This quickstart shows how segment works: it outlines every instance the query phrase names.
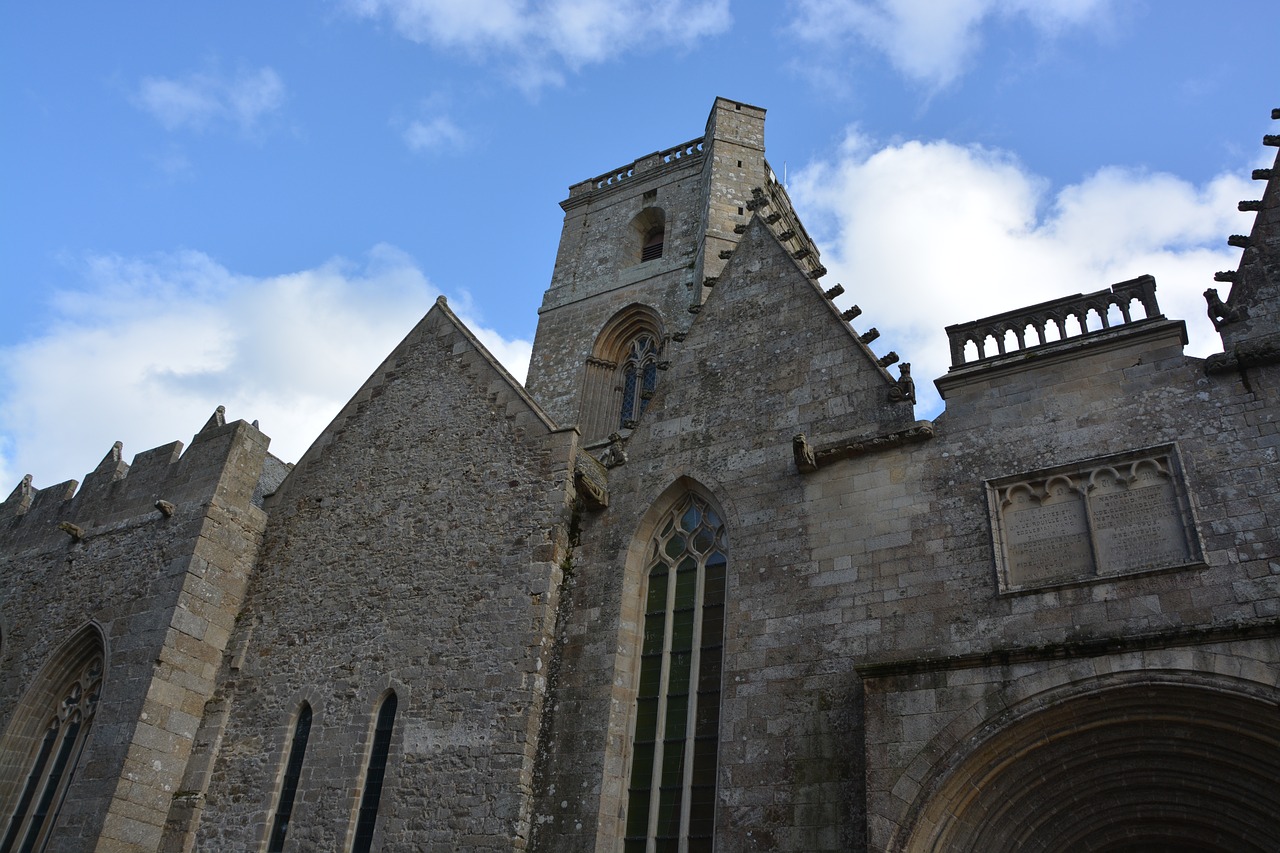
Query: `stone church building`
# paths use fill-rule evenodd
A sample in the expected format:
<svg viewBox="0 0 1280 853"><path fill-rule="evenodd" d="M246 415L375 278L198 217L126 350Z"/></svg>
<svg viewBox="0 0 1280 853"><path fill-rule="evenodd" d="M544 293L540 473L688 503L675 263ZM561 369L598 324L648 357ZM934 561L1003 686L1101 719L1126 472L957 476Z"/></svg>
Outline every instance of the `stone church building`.
<svg viewBox="0 0 1280 853"><path fill-rule="evenodd" d="M764 109L717 98L702 136L570 187L554 274L542 304L527 384L516 382L440 299L292 467L273 457L259 428L216 411L195 437L124 458L118 443L86 478L37 489L26 477L0 511L0 851L519 851L639 853L727 851L961 851L1275 853L1280 834L1280 176L1258 169L1257 216L1238 270L1218 273L1228 296L1206 293L1223 351L1204 360L1184 355L1185 323L1160 313L1155 280L1147 276L947 328L954 364L937 382L946 411L932 421L917 419L909 366L871 352L872 320L834 306L818 253L764 157Z"/></svg>

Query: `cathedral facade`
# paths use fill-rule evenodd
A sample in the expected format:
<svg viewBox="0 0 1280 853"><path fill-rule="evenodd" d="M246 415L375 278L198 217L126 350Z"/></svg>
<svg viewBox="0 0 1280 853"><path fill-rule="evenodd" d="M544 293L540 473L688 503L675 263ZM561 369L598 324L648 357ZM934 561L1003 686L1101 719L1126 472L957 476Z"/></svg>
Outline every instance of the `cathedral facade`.
<svg viewBox="0 0 1280 853"><path fill-rule="evenodd" d="M440 299L293 466L274 458L260 429L217 410L185 450L179 441L124 460L118 443L85 479L37 489L26 477L0 511L0 851L532 851L638 853L771 850L1266 853L1280 837L1280 172L1262 169L1253 233L1229 238L1244 250L1226 299L1205 293L1224 349L1206 360L1184 356L1185 324L1162 314L1149 276L947 328L953 366L935 382L947 405L934 421L917 419L910 366L868 348L877 332L834 304L819 254L764 157L764 109L717 98L702 136L570 187L555 271L543 301L527 383L516 382Z"/></svg>

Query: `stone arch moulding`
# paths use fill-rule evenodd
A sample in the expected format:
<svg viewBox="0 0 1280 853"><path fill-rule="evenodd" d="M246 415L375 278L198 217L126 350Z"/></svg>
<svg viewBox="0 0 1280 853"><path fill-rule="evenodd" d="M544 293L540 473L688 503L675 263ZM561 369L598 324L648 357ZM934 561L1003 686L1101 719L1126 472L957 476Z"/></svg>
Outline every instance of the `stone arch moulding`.
<svg viewBox="0 0 1280 853"><path fill-rule="evenodd" d="M1280 832L1280 716L1275 711L1278 696L1274 685L1211 672L1160 669L1122 672L1078 680L1029 697L956 740L956 731L944 732L922 752L944 756L922 786L888 849L894 853L937 853L956 850L1118 853L1157 849L1180 853L1266 853ZM953 742L949 752L933 749L943 737Z"/></svg>
<svg viewBox="0 0 1280 853"><path fill-rule="evenodd" d="M49 728L50 719L67 689L79 680L83 670L96 659L100 662L101 671L97 677L100 688L96 703L101 705L102 691L110 690L109 651L106 634L95 620L82 626L54 652L39 670L14 708L9 724L0 738L0 837L8 831L12 820L26 818L17 813L20 798L43 740L41 734ZM60 793L51 805L48 820L56 822L59 805L66 800L66 791L75 781L75 771L92 745L92 728L86 723L87 731L82 731L74 753L61 773Z"/></svg>
<svg viewBox="0 0 1280 853"><path fill-rule="evenodd" d="M645 337L651 341L654 365L665 347L666 339L662 318L654 308L641 303L632 303L614 314L597 335L585 367L578 423L584 439L588 443L603 439L621 427L620 418L623 407L624 377L628 359L636 343Z"/></svg>

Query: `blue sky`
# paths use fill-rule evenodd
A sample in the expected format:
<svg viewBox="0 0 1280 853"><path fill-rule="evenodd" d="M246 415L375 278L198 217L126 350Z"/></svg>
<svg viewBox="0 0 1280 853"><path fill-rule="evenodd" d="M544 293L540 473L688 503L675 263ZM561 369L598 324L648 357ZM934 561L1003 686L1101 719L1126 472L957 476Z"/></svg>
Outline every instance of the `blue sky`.
<svg viewBox="0 0 1280 853"><path fill-rule="evenodd" d="M1217 348L1200 293L1239 257L1224 241L1252 224L1234 205L1261 192L1248 175L1275 154L1259 144L1280 98L1274 55L1280 28L1272 3L1187 0L778 0L766 4L727 0L331 0L226 3L9 3L0 14L0 141L0 487L7 491L28 471L39 487L84 476L119 438L127 455L192 434L220 403L232 418L259 419L281 458L294 461L375 366L442 292L516 375L523 375L541 297L551 274L568 185L699 135L716 94L766 107L768 160L781 173L830 273L864 312L855 325L882 331L874 348L913 363L925 418L942 410L929 381L947 369L944 326L1151 272L1166 314L1188 320L1193 355Z"/></svg>

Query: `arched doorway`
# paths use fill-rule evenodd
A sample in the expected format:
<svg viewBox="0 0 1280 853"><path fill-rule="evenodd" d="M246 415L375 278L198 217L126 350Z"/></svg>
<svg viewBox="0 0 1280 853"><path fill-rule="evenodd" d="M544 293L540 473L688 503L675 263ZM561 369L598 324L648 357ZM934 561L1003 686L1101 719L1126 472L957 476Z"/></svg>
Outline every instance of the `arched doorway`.
<svg viewBox="0 0 1280 853"><path fill-rule="evenodd" d="M896 850L918 853L950 851L1081 853L1269 853L1280 836L1280 716L1275 699L1218 684L1192 685L1184 680L1147 674L1120 684L1102 687L1019 717L993 733L970 740L925 789Z"/></svg>

